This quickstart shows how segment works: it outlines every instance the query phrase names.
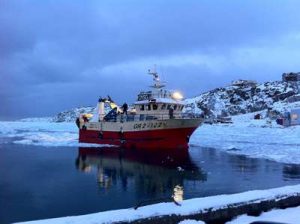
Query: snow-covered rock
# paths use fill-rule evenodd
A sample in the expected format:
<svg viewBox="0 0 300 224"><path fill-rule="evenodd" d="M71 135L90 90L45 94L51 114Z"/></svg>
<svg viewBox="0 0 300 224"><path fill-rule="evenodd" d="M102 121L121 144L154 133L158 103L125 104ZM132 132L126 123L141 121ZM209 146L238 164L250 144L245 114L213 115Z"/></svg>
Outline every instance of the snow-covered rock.
<svg viewBox="0 0 300 224"><path fill-rule="evenodd" d="M93 114L95 110L95 107L87 106L89 107L79 107L69 110L58 113L53 119L54 122L74 122L76 119L80 114L89 113Z"/></svg>
<svg viewBox="0 0 300 224"><path fill-rule="evenodd" d="M214 119L219 116L223 117L268 110L267 116L273 119L283 112L291 103L297 104L293 106L300 105L300 82L289 82L275 81L273 82L268 82L261 84L255 84L255 83L239 85L234 84L229 86L212 90L194 98L187 99L186 102L185 111L192 112L203 113L206 118Z"/></svg>

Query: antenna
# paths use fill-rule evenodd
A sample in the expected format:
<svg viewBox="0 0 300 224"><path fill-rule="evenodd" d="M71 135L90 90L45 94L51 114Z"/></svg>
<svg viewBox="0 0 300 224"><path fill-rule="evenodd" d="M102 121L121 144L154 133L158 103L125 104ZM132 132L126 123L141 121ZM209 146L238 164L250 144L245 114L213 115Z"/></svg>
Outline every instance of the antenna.
<svg viewBox="0 0 300 224"><path fill-rule="evenodd" d="M163 85L160 81L160 79L158 73L156 71L156 65L154 65L154 68L152 72L151 69L148 69L148 74L153 76L154 85L150 87L154 88L159 89L164 87L166 85Z"/></svg>
<svg viewBox="0 0 300 224"><path fill-rule="evenodd" d="M151 69L148 69L148 74L153 76L153 80L155 81L159 81L159 77L157 72L156 71L156 65L154 65L154 68L152 72Z"/></svg>

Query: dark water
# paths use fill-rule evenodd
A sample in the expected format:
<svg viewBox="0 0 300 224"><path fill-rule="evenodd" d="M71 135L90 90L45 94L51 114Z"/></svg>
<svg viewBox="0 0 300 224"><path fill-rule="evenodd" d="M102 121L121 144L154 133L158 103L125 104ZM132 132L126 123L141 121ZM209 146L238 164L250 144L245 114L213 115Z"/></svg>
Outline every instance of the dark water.
<svg viewBox="0 0 300 224"><path fill-rule="evenodd" d="M300 166L287 165L258 159L250 159L243 156L232 155L213 149L197 147L191 147L189 151L161 152L154 152L125 151L113 149L95 149L64 147L51 147L29 146L9 144L0 144L0 223L4 224L14 222L93 213L107 210L125 208L154 203L161 201L169 201L176 184L184 187L184 198L189 198L228 193L234 193L254 189L263 189L300 183Z"/></svg>

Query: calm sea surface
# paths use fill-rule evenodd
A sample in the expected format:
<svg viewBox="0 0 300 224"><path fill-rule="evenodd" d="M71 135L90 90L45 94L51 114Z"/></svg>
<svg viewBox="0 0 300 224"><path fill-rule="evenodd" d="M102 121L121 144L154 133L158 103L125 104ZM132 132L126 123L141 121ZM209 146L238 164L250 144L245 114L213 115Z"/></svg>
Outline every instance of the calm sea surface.
<svg viewBox="0 0 300 224"><path fill-rule="evenodd" d="M114 209L126 208L155 203L162 201L169 201L176 185L183 186L185 199L220 194L228 194L255 189L263 189L300 183L300 166L282 164L260 159L251 159L243 156L231 155L214 149L197 147L192 147L187 151L163 152L144 152L128 150L126 151L110 148L103 149L93 148L49 147L20 145L5 143L0 145L0 223L4 224L14 222L85 214ZM6 141L1 138L0 143Z"/></svg>

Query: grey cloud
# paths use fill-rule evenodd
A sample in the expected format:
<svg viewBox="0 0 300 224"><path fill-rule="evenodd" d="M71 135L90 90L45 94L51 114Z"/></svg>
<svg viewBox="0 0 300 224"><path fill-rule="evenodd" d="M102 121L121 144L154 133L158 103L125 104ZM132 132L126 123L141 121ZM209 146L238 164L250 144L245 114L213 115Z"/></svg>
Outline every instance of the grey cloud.
<svg viewBox="0 0 300 224"><path fill-rule="evenodd" d="M115 98L123 101L127 99L134 100L133 95L149 82L140 69L129 67L116 69L114 66L144 59L145 72L152 61L147 62L147 58L167 58L173 55L183 55L196 54L207 55L208 61L216 57L228 58L228 66L223 66L217 71L200 63L198 65L164 66L165 73L171 88L182 85L182 89L189 95L194 95L207 89L226 84L242 74L253 79L265 80L269 77L262 78L260 74L279 74L284 68L284 58L281 65L276 64L271 68L261 65L258 58L250 66L238 64L236 52L239 48L266 48L276 46L287 36L299 32L300 18L298 10L300 3L296 1L255 1L251 0L239 1L212 0L168 1L145 1L129 0L125 1L67 0L62 1L46 0L0 0L0 76L6 83L0 85L0 95L8 109L0 111L0 117L15 116L48 115L60 110L86 102L90 102L105 92L110 93L116 91ZM245 60L255 60L245 53ZM292 69L298 66L296 62L287 68ZM115 68L108 72L104 69L108 67ZM264 57L275 57L271 54L264 54ZM24 102L32 102L30 107ZM16 104L23 109L17 110ZM47 108L48 104L55 105Z"/></svg>

